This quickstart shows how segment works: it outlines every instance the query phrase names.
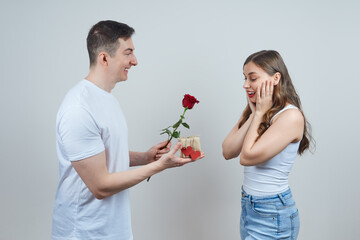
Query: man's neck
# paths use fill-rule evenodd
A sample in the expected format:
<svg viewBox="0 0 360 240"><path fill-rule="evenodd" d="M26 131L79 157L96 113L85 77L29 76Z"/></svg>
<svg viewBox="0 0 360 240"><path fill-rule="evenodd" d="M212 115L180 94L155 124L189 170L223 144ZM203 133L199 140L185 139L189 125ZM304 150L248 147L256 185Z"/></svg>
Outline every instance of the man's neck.
<svg viewBox="0 0 360 240"><path fill-rule="evenodd" d="M84 78L97 86L98 87L110 93L113 88L114 88L116 83L112 82L107 79L110 79L104 76L104 75L97 72L95 71L97 70L90 70L88 76Z"/></svg>

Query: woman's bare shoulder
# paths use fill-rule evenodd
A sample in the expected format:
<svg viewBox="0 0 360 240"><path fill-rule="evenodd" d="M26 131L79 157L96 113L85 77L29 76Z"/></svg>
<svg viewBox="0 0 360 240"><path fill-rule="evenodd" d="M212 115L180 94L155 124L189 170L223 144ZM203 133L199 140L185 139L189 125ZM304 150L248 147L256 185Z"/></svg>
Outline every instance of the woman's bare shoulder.
<svg viewBox="0 0 360 240"><path fill-rule="evenodd" d="M276 116L274 118L272 121L273 125L277 120L281 119L281 121L288 121L289 123L296 124L302 124L304 123L304 119L303 115L299 109L297 108L291 108L282 112Z"/></svg>

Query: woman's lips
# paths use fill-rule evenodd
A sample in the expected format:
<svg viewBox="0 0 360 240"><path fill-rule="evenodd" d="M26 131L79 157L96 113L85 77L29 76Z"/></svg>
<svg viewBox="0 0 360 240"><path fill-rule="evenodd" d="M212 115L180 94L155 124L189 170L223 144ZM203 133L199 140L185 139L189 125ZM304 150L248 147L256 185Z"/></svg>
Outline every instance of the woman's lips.
<svg viewBox="0 0 360 240"><path fill-rule="evenodd" d="M255 92L247 92L247 93L250 99L251 98L255 95Z"/></svg>

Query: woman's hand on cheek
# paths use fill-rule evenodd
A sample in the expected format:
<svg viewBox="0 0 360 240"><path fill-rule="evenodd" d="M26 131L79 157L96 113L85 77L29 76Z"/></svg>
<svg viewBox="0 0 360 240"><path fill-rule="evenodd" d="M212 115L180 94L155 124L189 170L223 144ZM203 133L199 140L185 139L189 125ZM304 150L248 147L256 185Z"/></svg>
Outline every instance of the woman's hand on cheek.
<svg viewBox="0 0 360 240"><path fill-rule="evenodd" d="M273 103L273 97L274 81L272 80L270 81L266 81L262 83L260 87L257 88L257 92L256 107L256 112L262 115L263 115L272 107Z"/></svg>
<svg viewBox="0 0 360 240"><path fill-rule="evenodd" d="M249 96L247 96L247 100L250 108L253 114L254 112L255 114L256 108L255 102L254 104L250 99Z"/></svg>

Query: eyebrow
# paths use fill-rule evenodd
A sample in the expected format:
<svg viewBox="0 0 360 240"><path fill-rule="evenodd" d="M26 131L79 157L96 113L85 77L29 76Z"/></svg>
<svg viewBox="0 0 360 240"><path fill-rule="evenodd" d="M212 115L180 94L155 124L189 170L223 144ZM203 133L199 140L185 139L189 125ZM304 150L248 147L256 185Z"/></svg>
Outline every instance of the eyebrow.
<svg viewBox="0 0 360 240"><path fill-rule="evenodd" d="M251 72L247 75L257 74L256 72ZM246 75L245 73L242 74Z"/></svg>
<svg viewBox="0 0 360 240"><path fill-rule="evenodd" d="M135 50L131 48L128 48L124 50L124 52L127 51L133 52Z"/></svg>

